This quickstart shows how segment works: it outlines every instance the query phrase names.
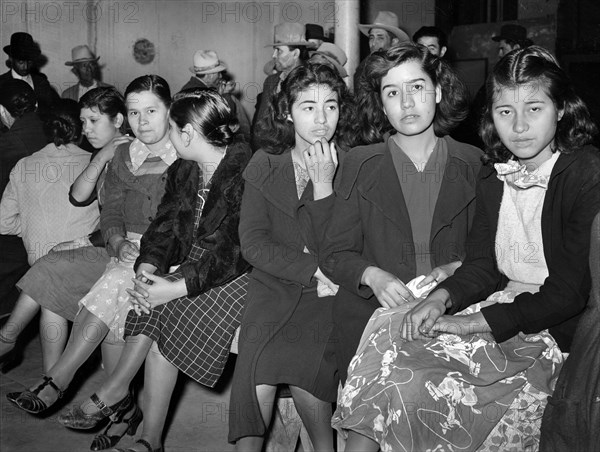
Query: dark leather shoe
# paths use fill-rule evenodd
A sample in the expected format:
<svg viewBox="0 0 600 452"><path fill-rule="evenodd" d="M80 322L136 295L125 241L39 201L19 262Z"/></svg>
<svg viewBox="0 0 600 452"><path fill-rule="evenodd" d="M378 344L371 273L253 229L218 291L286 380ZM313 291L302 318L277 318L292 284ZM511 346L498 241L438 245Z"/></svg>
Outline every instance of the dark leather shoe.
<svg viewBox="0 0 600 452"><path fill-rule="evenodd" d="M117 412L111 417L111 421L107 426L102 434L96 435L90 447L91 450L96 451L107 449L115 446L125 434L132 436L136 433L137 429L143 418L142 410L133 402L133 398L131 398L131 406ZM123 431L120 435L108 435L111 427L118 424L127 424L127 429ZM132 412L129 418L124 417L126 414Z"/></svg>
<svg viewBox="0 0 600 452"><path fill-rule="evenodd" d="M132 397L129 393L120 401L109 407L94 393L90 398L93 403L98 407L99 411L89 414L84 412L79 405L73 406L72 409L58 416L58 422L64 426L72 429L85 430L94 428L114 414L124 409L128 412L132 401Z"/></svg>
<svg viewBox="0 0 600 452"><path fill-rule="evenodd" d="M17 398L13 402L16 406L25 411L34 414L38 414L46 410L51 406L59 399L63 397L63 392L53 381L52 377L43 376L43 382L32 391L28 390L21 392ZM40 392L48 387L49 387L56 392L57 397L53 402L46 404L39 396ZM10 397L9 401L13 401Z"/></svg>

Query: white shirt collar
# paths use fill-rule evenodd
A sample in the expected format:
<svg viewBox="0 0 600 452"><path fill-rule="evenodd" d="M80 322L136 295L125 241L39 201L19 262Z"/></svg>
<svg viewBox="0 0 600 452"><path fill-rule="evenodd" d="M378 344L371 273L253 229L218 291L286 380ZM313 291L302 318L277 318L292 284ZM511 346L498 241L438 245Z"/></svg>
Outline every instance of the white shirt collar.
<svg viewBox="0 0 600 452"><path fill-rule="evenodd" d="M21 76L14 71L14 69L11 69L11 74L14 79L18 79L27 82L33 89L34 87L32 78L30 74L26 76L25 77Z"/></svg>
<svg viewBox="0 0 600 452"><path fill-rule="evenodd" d="M133 172L135 173L149 156L160 157L169 167L177 158L176 150L169 139L163 148L157 152L152 152L146 145L136 138L131 144L129 148L130 158Z"/></svg>

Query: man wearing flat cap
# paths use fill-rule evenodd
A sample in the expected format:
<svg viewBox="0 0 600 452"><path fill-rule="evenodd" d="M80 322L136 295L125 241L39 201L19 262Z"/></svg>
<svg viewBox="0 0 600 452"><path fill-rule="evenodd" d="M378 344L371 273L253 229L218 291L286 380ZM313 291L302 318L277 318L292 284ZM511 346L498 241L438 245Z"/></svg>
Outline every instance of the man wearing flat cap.
<svg viewBox="0 0 600 452"><path fill-rule="evenodd" d="M64 62L66 66L72 66L71 70L78 79L78 83L68 88L62 92L61 97L78 101L84 94L93 89L99 87L108 87L109 85L100 81L100 69L98 63L99 57L96 57L87 45L80 45L72 48L72 57L71 61Z"/></svg>
<svg viewBox="0 0 600 452"><path fill-rule="evenodd" d="M524 48L533 45L533 41L527 38L527 31L525 27L517 24L506 24L501 27L500 34L492 37L492 40L499 43L498 50L498 56L501 58L512 50Z"/></svg>
<svg viewBox="0 0 600 452"><path fill-rule="evenodd" d="M189 69L193 74L189 81L182 87L182 90L193 88L210 88L218 91L223 72L227 69L225 65L219 59L217 52L210 50L197 50L194 55L193 60L193 65ZM247 136L250 134L250 121L244 110L242 105L239 100L229 93L223 93L222 96L227 102L231 110L237 117L240 127L239 132Z"/></svg>
<svg viewBox="0 0 600 452"><path fill-rule="evenodd" d="M51 86L46 76L42 73L33 71L34 61L41 55L41 51L39 47L34 41L30 34L22 32L16 32L11 35L10 45L4 46L3 50L9 57L10 65L11 69L0 76L0 87L9 80L18 79L25 81L34 89L38 103L38 110L42 113L47 112L51 105L59 100L58 94Z"/></svg>
<svg viewBox="0 0 600 452"><path fill-rule="evenodd" d="M359 24L358 26L360 31L369 38L369 48L371 53L380 50L386 50L393 46L410 40L409 35L399 28L399 21L397 15L390 11L380 11L377 15L372 24Z"/></svg>
<svg viewBox="0 0 600 452"><path fill-rule="evenodd" d="M290 72L296 67L305 63L309 58L309 49L314 48L314 44L307 42L305 35L305 26L299 23L292 23L286 22L275 26L274 31L274 42L266 47L274 47L272 57L277 73L268 76L263 85L263 91L259 95L257 99L255 114L253 119L252 126L253 130L260 119L268 114L269 106L273 94L278 91L280 82L285 79Z"/></svg>

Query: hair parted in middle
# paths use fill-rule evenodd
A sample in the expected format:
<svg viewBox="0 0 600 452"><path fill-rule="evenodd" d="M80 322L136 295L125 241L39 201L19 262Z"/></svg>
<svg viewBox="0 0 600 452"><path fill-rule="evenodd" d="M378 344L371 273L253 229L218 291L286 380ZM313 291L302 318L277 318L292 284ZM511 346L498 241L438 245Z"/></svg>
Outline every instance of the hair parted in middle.
<svg viewBox="0 0 600 452"><path fill-rule="evenodd" d="M485 154L483 158L484 163L491 163L506 162L512 157L512 153L505 147L497 133L494 124L492 114L494 100L501 90L515 88L521 85L530 85L536 89L543 89L553 102L557 110L564 110L563 115L557 125L553 152L557 150L566 153L575 151L587 144L591 144L598 132L597 127L591 119L588 108L579 96L575 93L573 85L565 72L551 53L539 46L531 46L526 48L513 50L496 63L486 82L486 104L480 127L480 134L485 144Z"/></svg>
<svg viewBox="0 0 600 452"><path fill-rule="evenodd" d="M279 154L293 147L295 143L295 132L293 123L288 120L291 108L301 92L314 85L325 85L338 94L339 118L335 134L333 139L337 145L343 149L348 149L355 145L354 118L354 104L353 99L344 81L335 70L325 65L309 63L299 66L292 70L282 82L279 92L274 94L270 101L272 107L269 115L264 116L257 124L256 135L258 144L268 152L275 154Z"/></svg>
<svg viewBox="0 0 600 452"><path fill-rule="evenodd" d="M170 118L180 129L189 123L210 145L218 147L225 147L233 142L235 134L239 127L237 117L232 112L227 102L212 88L189 88L178 93L174 96L170 111Z"/></svg>
<svg viewBox="0 0 600 452"><path fill-rule="evenodd" d="M378 51L365 58L357 70L358 76L355 88L358 118L357 125L359 129L360 137L363 144L382 142L385 134L394 131L384 112L381 96L381 82L384 76L393 68L410 61L417 61L425 73L429 76L435 87L440 87L442 94L441 102L437 105L434 121L434 130L436 135L441 137L448 134L467 116L469 107L469 98L467 88L447 62L431 54L426 47L410 42L404 42L385 51Z"/></svg>
<svg viewBox="0 0 600 452"><path fill-rule="evenodd" d="M149 91L156 95L168 109L171 102L171 93L170 88L165 79L157 75L145 75L137 78L130 82L126 89L124 96L126 100L130 93L139 93L145 91Z"/></svg>

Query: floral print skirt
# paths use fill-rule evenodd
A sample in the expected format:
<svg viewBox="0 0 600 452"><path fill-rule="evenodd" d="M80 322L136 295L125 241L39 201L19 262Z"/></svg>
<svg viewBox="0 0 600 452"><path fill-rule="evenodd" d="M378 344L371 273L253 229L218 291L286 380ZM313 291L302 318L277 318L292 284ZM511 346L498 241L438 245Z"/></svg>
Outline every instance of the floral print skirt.
<svg viewBox="0 0 600 452"><path fill-rule="evenodd" d="M459 335L443 334L429 340L406 342L400 337L400 327L405 313L413 306L405 306L393 309L378 309L370 319L348 371L348 379L338 398L338 407L331 424L342 432L353 430L378 442L382 451L509 451L537 450L540 423L547 397L551 392L564 358L552 336L546 331L536 334L520 334L502 343L496 343L490 334ZM503 291L491 295L486 301L470 307L457 315L470 314L492 303L511 302L519 292Z"/></svg>
<svg viewBox="0 0 600 452"><path fill-rule="evenodd" d="M124 328L128 313L134 305L129 301L130 297L126 289L132 289L134 285L132 281L135 277L134 262L123 262L113 257L108 264L104 273L85 296L79 302L80 310L84 307L109 327L108 340L113 343L124 342ZM139 248L141 235L129 233L127 238Z"/></svg>

